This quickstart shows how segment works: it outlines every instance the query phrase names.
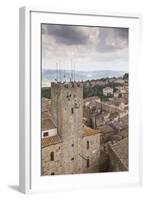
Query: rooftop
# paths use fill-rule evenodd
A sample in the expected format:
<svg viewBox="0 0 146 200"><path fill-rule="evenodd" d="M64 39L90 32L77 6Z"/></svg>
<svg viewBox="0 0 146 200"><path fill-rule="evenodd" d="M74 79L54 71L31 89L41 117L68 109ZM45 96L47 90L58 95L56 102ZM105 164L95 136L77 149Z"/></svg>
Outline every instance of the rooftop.
<svg viewBox="0 0 146 200"><path fill-rule="evenodd" d="M86 126L84 126L83 129L83 136L89 136L101 133L99 131Z"/></svg>
<svg viewBox="0 0 146 200"><path fill-rule="evenodd" d="M42 148L52 145L54 145L62 142L62 139L60 135L56 135L54 136L49 137L45 138L42 138L41 141Z"/></svg>
<svg viewBox="0 0 146 200"><path fill-rule="evenodd" d="M84 102L87 102L93 100L95 101L99 101L100 98L97 96L93 96L89 97L86 97L84 100Z"/></svg>
<svg viewBox="0 0 146 200"><path fill-rule="evenodd" d="M128 128L123 129L122 131L118 132L118 135L122 136L123 138L128 137Z"/></svg>
<svg viewBox="0 0 146 200"><path fill-rule="evenodd" d="M113 151L117 156L120 160L123 165L127 168L128 168L128 137L125 138L114 144L110 144L110 146Z"/></svg>
<svg viewBox="0 0 146 200"><path fill-rule="evenodd" d="M84 105L89 107L91 106L94 107L92 106L97 106L97 103L100 102L100 98L97 96L91 96L93 97L88 97L83 100Z"/></svg>
<svg viewBox="0 0 146 200"><path fill-rule="evenodd" d="M112 90L114 89L110 87L107 87L103 88L103 90Z"/></svg>
<svg viewBox="0 0 146 200"><path fill-rule="evenodd" d="M104 125L100 126L96 129L100 132L101 132L101 134L113 133L114 131L114 129L109 125Z"/></svg>
<svg viewBox="0 0 146 200"><path fill-rule="evenodd" d="M42 132L44 130L55 129L56 127L56 126L52 119L48 118L49 119L42 120Z"/></svg>

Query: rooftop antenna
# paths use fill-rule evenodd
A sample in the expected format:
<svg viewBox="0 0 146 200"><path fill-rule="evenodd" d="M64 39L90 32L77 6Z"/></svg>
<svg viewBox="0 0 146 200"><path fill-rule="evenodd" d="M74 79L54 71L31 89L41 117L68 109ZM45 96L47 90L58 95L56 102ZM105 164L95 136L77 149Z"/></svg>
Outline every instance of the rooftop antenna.
<svg viewBox="0 0 146 200"><path fill-rule="evenodd" d="M61 73L60 64L59 67L59 80L61 83Z"/></svg>
<svg viewBox="0 0 146 200"><path fill-rule="evenodd" d="M74 83L75 81L75 62L74 64Z"/></svg>
<svg viewBox="0 0 146 200"><path fill-rule="evenodd" d="M70 83L72 79L72 59L71 57L70 64Z"/></svg>
<svg viewBox="0 0 146 200"><path fill-rule="evenodd" d="M59 75L58 73L59 77L59 83L60 81L60 66L58 62L58 71Z"/></svg>
<svg viewBox="0 0 146 200"><path fill-rule="evenodd" d="M57 83L57 72L56 74L55 80ZM56 64L56 73L57 71L57 62Z"/></svg>
<svg viewBox="0 0 146 200"><path fill-rule="evenodd" d="M56 77L58 83L58 63L56 61L56 65L57 75L57 79Z"/></svg>
<svg viewBox="0 0 146 200"><path fill-rule="evenodd" d="M73 82L74 78L74 67L73 62L71 57L71 79Z"/></svg>
<svg viewBox="0 0 146 200"><path fill-rule="evenodd" d="M72 81L74 81L73 71L74 65L73 60L72 62Z"/></svg>
<svg viewBox="0 0 146 200"><path fill-rule="evenodd" d="M74 63L72 61L72 81L74 81Z"/></svg>
<svg viewBox="0 0 146 200"><path fill-rule="evenodd" d="M64 63L64 81L66 81L65 68L65 60Z"/></svg>
<svg viewBox="0 0 146 200"><path fill-rule="evenodd" d="M67 59L66 66L66 73L67 71L66 76L66 80L68 83L68 61Z"/></svg>
<svg viewBox="0 0 146 200"><path fill-rule="evenodd" d="M60 82L62 82L62 73L61 64L60 67Z"/></svg>

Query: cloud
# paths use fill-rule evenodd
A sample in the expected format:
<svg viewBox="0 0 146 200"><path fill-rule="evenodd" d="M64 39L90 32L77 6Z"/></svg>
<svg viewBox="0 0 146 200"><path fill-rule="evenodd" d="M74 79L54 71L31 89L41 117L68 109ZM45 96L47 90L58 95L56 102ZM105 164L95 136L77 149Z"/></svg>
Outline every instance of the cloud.
<svg viewBox="0 0 146 200"><path fill-rule="evenodd" d="M123 70L128 71L128 59L129 55L128 54L129 50L128 45L128 29L124 28L95 27L63 25L55 25L43 24L42 27L42 67L46 69L56 69L56 62L59 62L62 68L65 66L69 68L71 57L76 66L76 69L81 70L96 70L100 69Z"/></svg>
<svg viewBox="0 0 146 200"><path fill-rule="evenodd" d="M59 25L44 25L46 24L42 25L42 33L44 34L48 34L55 38L56 40L56 42L61 43L67 45L78 45L82 44L82 45L87 43L88 41L88 34L86 34L84 30L79 27L75 26Z"/></svg>
<svg viewBox="0 0 146 200"><path fill-rule="evenodd" d="M123 49L128 47L128 29L126 28L114 28L100 27L99 29L98 42L97 47L97 51L102 53L103 52L108 52L115 51L119 49Z"/></svg>

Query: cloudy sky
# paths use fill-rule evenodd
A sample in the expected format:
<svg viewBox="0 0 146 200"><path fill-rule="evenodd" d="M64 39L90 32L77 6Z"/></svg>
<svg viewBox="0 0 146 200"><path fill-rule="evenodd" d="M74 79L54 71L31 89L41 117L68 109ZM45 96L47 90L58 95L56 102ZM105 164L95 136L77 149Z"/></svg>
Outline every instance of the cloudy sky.
<svg viewBox="0 0 146 200"><path fill-rule="evenodd" d="M74 26L68 25L56 25L42 24L42 69L56 69L56 63L62 69L66 69L66 70L71 68L71 59L72 61L72 66L74 66L75 70L111 70L128 71L128 29L124 28L119 28L97 27Z"/></svg>

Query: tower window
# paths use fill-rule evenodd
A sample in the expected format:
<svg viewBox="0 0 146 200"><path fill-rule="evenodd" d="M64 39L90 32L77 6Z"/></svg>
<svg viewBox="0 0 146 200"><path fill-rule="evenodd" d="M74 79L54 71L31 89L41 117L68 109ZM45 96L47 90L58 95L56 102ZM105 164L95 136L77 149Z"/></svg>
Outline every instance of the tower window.
<svg viewBox="0 0 146 200"><path fill-rule="evenodd" d="M55 175L54 171L53 173L52 171L51 175Z"/></svg>
<svg viewBox="0 0 146 200"><path fill-rule="evenodd" d="M74 144L72 144L72 147L74 147Z"/></svg>
<svg viewBox="0 0 146 200"><path fill-rule="evenodd" d="M75 108L78 108L78 104L76 102L75 104Z"/></svg>
<svg viewBox="0 0 146 200"><path fill-rule="evenodd" d="M74 156L73 158L70 160L74 160Z"/></svg>
<svg viewBox="0 0 146 200"><path fill-rule="evenodd" d="M43 135L45 137L47 137L48 136L48 132L44 132Z"/></svg>
<svg viewBox="0 0 146 200"><path fill-rule="evenodd" d="M74 113L74 109L72 107L71 109L71 113L73 114Z"/></svg>
<svg viewBox="0 0 146 200"><path fill-rule="evenodd" d="M86 167L89 168L90 164L89 158L88 160L87 158Z"/></svg>
<svg viewBox="0 0 146 200"><path fill-rule="evenodd" d="M88 150L89 148L89 141L87 141L86 146Z"/></svg>
<svg viewBox="0 0 146 200"><path fill-rule="evenodd" d="M54 152L51 152L50 155L50 160L53 161L54 161Z"/></svg>

